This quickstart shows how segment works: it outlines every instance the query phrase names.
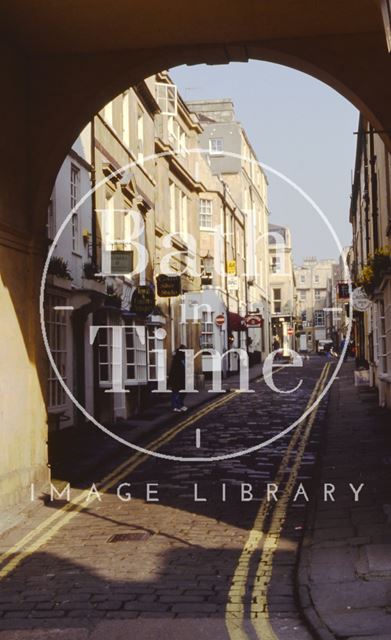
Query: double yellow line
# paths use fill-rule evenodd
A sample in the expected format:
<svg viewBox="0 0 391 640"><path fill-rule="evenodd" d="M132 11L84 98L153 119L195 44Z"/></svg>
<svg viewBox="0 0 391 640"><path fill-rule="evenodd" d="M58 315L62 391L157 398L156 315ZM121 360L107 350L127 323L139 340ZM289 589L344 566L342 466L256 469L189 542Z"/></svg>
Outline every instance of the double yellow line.
<svg viewBox="0 0 391 640"><path fill-rule="evenodd" d="M282 482L293 452L298 444L294 460L289 477L284 487L283 494L275 505L269 502L266 495L262 501L246 543L241 554L231 583L225 617L226 626L231 640L249 640L243 626L245 617L245 596L251 560L263 541L261 558L258 564L253 584L250 606L250 618L258 638L262 640L278 640L271 626L268 609L267 592L271 578L273 557L278 545L282 528L285 520L289 501L295 485L303 456L317 412L318 406L309 416L295 431L291 439L275 476L274 482L277 486ZM327 380L330 364L326 363L307 404L306 410L313 404L318 394L322 392ZM272 516L268 533L264 533L266 518L272 510Z"/></svg>
<svg viewBox="0 0 391 640"><path fill-rule="evenodd" d="M88 490L84 490L74 499L47 518L34 529L27 534L0 556L0 580L4 578L26 558L34 553L45 544L65 525L79 513L98 498ZM179 433L195 422L234 399L238 395L231 393L227 393L222 397L208 404L196 413L172 427L168 432L154 440L148 447L148 451L155 451L169 442ZM117 483L141 465L149 457L146 453L138 452L102 479L98 486L99 493L105 493L117 485Z"/></svg>

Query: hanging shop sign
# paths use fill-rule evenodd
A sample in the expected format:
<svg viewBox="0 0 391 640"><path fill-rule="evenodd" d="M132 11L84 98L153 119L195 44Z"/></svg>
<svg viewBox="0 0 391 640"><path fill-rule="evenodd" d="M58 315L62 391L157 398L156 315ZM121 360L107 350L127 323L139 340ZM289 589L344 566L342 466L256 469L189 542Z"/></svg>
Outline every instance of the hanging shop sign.
<svg viewBox="0 0 391 640"><path fill-rule="evenodd" d="M165 274L161 274L157 276L157 293L159 297L175 297L181 294L181 276L170 276Z"/></svg>
<svg viewBox="0 0 391 640"><path fill-rule="evenodd" d="M155 300L154 289L150 286L146 285L136 287L132 297L131 304L131 311L139 315L148 315L152 312L155 307Z"/></svg>
<svg viewBox="0 0 391 640"><path fill-rule="evenodd" d="M353 307L358 311L363 312L367 310L371 305L371 301L362 287L358 287L353 290L352 296L353 300Z"/></svg>
<svg viewBox="0 0 391 640"><path fill-rule="evenodd" d="M337 285L337 295L339 299L349 299L350 295L349 294L349 284L346 282L339 282Z"/></svg>
<svg viewBox="0 0 391 640"><path fill-rule="evenodd" d="M246 327L251 328L257 327L261 327L263 322L262 320L262 316L260 315L253 314L251 315L247 315L245 318L245 323Z"/></svg>
<svg viewBox="0 0 391 640"><path fill-rule="evenodd" d="M111 262L111 269L110 273L114 275L120 274L125 275L131 273L133 270L133 251L126 251L116 250L110 252Z"/></svg>
<svg viewBox="0 0 391 640"><path fill-rule="evenodd" d="M225 317L224 314L220 314L215 317L215 324L220 327L224 325L225 321Z"/></svg>

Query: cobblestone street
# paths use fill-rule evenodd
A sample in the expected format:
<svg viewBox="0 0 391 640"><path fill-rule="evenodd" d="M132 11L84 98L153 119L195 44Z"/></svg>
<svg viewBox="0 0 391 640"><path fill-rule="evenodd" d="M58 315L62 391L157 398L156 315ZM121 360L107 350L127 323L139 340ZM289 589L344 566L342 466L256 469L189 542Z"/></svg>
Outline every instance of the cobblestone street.
<svg viewBox="0 0 391 640"><path fill-rule="evenodd" d="M340 475L334 501L322 502L325 483L334 481L336 473L325 473L321 485L313 487L314 467L323 437L327 400L291 433L254 453L216 462L180 462L126 452L97 474L71 490L72 505L61 500L38 502L24 510L24 519L1 537L1 639L64 638L68 639L101 638L209 638L242 640L247 638L307 640L314 637L308 629L314 610L298 594L297 571L298 547L306 528L306 493L311 507L317 497L322 511L339 528L341 508L348 509L355 497ZM169 441L170 429L158 434L152 449L174 456L219 455L255 445L279 433L301 415L313 392L320 394L334 368L317 356L299 370L304 382L295 394L275 394L259 379L252 384L255 394L237 394L204 416L205 406L185 421L175 422L174 433ZM287 368L276 373L273 379L283 390L297 385L297 371ZM195 449L195 428L201 428L201 449ZM336 531L315 532L316 541L328 534L332 542ZM322 560L325 549L316 550L315 568ZM341 560L332 568L338 577ZM88 501L85 494L95 485ZM359 483L355 477L351 479L357 490ZM345 533L338 528L337 539Z"/></svg>

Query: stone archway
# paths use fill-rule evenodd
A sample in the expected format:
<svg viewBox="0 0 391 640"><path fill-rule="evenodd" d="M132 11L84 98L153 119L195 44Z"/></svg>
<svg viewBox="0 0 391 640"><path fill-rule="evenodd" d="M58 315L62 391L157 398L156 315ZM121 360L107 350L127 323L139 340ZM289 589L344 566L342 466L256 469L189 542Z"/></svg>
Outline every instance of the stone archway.
<svg viewBox="0 0 391 640"><path fill-rule="evenodd" d="M5 446L0 456L4 489L0 489L11 500L33 479L42 480L46 474L46 426L43 375L45 369L38 317L38 283L45 247L43 241L47 204L57 172L70 145L91 116L122 90L156 71L181 64L244 62L251 58L283 64L312 75L337 90L354 104L375 126L391 149L391 100L390 55L387 51L379 1L375 0L330 0L326 3L312 0L286 0L278 3L260 0L229 0L223 5L217 0L199 0L196 10L187 2L151 0L134 8L127 0L112 3L96 0L82 4L76 1L54 5L48 1L20 0L0 9L2 29L0 65L4 93L0 104L3 125L0 164L0 253L1 275L0 289L2 346L0 350L0 394L9 393L9 402L0 401L0 428Z"/></svg>

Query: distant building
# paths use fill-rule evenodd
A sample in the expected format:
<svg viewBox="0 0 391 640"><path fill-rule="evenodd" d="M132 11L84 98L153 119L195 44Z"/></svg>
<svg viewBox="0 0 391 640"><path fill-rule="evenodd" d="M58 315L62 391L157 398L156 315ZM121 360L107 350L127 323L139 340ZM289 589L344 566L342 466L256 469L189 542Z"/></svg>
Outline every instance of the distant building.
<svg viewBox="0 0 391 640"><path fill-rule="evenodd" d="M333 297L334 285L338 263L332 259L319 260L315 257L309 257L304 259L302 266L295 267L297 298L297 310L298 322L306 339L308 351L317 351L319 340L333 339L332 328L333 308L335 304L335 297Z"/></svg>
<svg viewBox="0 0 391 640"><path fill-rule="evenodd" d="M191 101L187 103L190 110L197 114L203 129L199 139L201 148L204 149L213 175L218 177L225 190L225 200L231 200L236 211L235 220L230 228L230 215L226 220L225 232L227 237L228 253L232 251L231 270L226 285L227 306L230 312L244 316L251 313L262 315L262 327L248 330L248 347L250 352L257 353L264 359L270 351L270 345L269 261L268 250L268 185L266 176L259 164L256 155L243 127L237 120L232 101L228 99ZM241 265L245 266L246 278L242 274ZM245 232L244 238L242 234L243 228Z"/></svg>
<svg viewBox="0 0 391 640"><path fill-rule="evenodd" d="M296 292L295 274L293 264L291 234L289 228L281 225L269 224L270 291L272 322L272 340L275 349L277 345L277 341L287 356L290 348L295 350Z"/></svg>

